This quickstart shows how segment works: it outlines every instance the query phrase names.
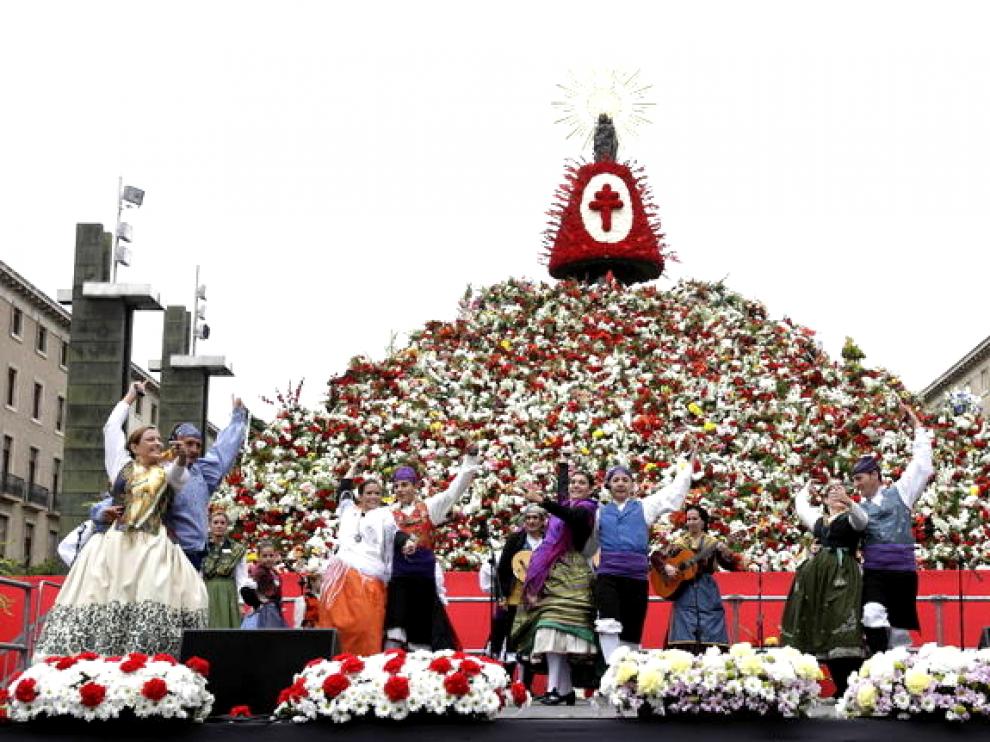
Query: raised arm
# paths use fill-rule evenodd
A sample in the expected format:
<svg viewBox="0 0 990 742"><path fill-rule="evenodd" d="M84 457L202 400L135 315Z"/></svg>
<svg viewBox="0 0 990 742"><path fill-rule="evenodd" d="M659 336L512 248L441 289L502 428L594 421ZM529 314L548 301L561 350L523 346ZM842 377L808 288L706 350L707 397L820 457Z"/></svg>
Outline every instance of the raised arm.
<svg viewBox="0 0 990 742"><path fill-rule="evenodd" d="M672 512L680 509L690 489L695 462L697 458L696 454L692 453L687 460L681 459L677 465L679 471L671 483L654 494L643 498L642 503L644 511L644 515L648 525L653 524L662 514Z"/></svg>
<svg viewBox="0 0 990 742"><path fill-rule="evenodd" d="M198 460L198 466L211 494L220 484L224 477L233 465L240 451L246 433L248 414L240 398L234 397L230 423L218 436L210 450Z"/></svg>
<svg viewBox="0 0 990 742"><path fill-rule="evenodd" d="M914 428L914 439L912 447L912 459L895 485L903 502L908 508L912 508L917 500L923 492L934 471L932 459L932 437L930 432L922 426L921 421L915 413L902 402L901 410L910 420Z"/></svg>
<svg viewBox="0 0 990 742"><path fill-rule="evenodd" d="M807 483L795 496L795 509L799 519L804 526L809 530L813 529L815 524L822 515L822 510L818 507L812 506L810 502L810 483Z"/></svg>
<svg viewBox="0 0 990 742"><path fill-rule="evenodd" d="M464 494L475 477L480 467L477 449L472 447L467 454L455 478L444 492L428 497L425 501L431 520L436 526L445 521L450 510L456 501Z"/></svg>
<svg viewBox="0 0 990 742"><path fill-rule="evenodd" d="M138 396L144 394L144 382L133 382L126 395L116 404L103 428L104 442L105 467L109 480L113 482L122 468L130 461L131 457L127 449L127 436L124 432L123 427L127 421L130 406Z"/></svg>

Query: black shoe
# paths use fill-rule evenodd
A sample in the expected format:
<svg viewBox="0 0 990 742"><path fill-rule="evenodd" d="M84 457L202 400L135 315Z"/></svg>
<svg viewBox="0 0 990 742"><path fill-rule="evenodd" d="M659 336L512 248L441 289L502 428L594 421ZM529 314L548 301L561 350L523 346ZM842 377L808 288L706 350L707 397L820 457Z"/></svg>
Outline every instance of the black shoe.
<svg viewBox="0 0 990 742"><path fill-rule="evenodd" d="M556 706L561 705L574 706L576 702L576 695L573 690L564 695L559 694L555 688L540 699L541 704L549 706Z"/></svg>

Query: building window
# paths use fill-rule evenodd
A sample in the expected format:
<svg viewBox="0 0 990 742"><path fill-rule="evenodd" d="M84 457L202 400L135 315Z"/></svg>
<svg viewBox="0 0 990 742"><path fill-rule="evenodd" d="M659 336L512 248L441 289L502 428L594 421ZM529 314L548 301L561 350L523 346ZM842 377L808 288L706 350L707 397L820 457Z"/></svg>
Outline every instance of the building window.
<svg viewBox="0 0 990 742"><path fill-rule="evenodd" d="M0 480L0 490L6 490L6 480L7 476L10 472L10 467L13 449L13 441L12 437L8 435L4 435L3 440L2 459L0 459Z"/></svg>
<svg viewBox="0 0 990 742"><path fill-rule="evenodd" d="M49 530L48 547L48 558L53 561L58 559L58 554L57 550L59 542L58 534L58 530Z"/></svg>
<svg viewBox="0 0 990 742"><path fill-rule="evenodd" d="M39 324L37 327L36 342L36 351L44 355L47 354L48 334L47 329L43 326Z"/></svg>
<svg viewBox="0 0 990 742"><path fill-rule="evenodd" d="M69 343L65 340L61 340L60 349L60 358L59 363L62 368L67 368L68 354Z"/></svg>
<svg viewBox="0 0 990 742"><path fill-rule="evenodd" d="M9 520L8 516L0 513L0 556L6 556L6 547L8 530Z"/></svg>
<svg viewBox="0 0 990 742"><path fill-rule="evenodd" d="M62 460L58 458L53 458L52 483L52 494L54 495L59 493Z"/></svg>
<svg viewBox="0 0 990 742"><path fill-rule="evenodd" d="M30 567L32 560L32 555L34 536L34 524L25 522L24 528L23 555L25 566Z"/></svg>
<svg viewBox="0 0 990 742"><path fill-rule="evenodd" d="M34 447L30 447L28 474L28 488L32 487L37 481L38 460L40 451Z"/></svg>
<svg viewBox="0 0 990 742"><path fill-rule="evenodd" d="M34 386L32 408L32 418L37 421L40 421L42 416L43 386L41 383L35 382Z"/></svg>
<svg viewBox="0 0 990 742"><path fill-rule="evenodd" d="M12 307L11 323L10 328L10 334L15 337L20 338L22 334L23 326L23 314L22 310L16 307Z"/></svg>
<svg viewBox="0 0 990 742"><path fill-rule="evenodd" d="M136 416L141 417L143 414L143 396L137 396L134 407Z"/></svg>
<svg viewBox="0 0 990 742"><path fill-rule="evenodd" d="M150 424L154 426L158 426L158 413L159 415L158 405L154 403L151 403L151 415Z"/></svg>
<svg viewBox="0 0 990 742"><path fill-rule="evenodd" d="M16 408L17 369L9 366L7 376L6 405L12 408Z"/></svg>
<svg viewBox="0 0 990 742"><path fill-rule="evenodd" d="M57 398L55 427L57 431L62 432L64 428L65 404L65 398L59 395Z"/></svg>
<svg viewBox="0 0 990 742"><path fill-rule="evenodd" d="M984 392L988 391L990 388L990 370L986 369L982 369L980 372L980 383L981 391Z"/></svg>

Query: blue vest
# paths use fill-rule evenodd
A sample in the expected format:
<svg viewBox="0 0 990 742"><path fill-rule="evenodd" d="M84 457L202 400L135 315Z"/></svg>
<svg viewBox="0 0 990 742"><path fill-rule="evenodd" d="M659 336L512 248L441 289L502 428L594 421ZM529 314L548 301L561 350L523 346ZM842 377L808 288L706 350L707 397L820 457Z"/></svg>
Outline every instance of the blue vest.
<svg viewBox="0 0 990 742"><path fill-rule="evenodd" d="M914 544L912 512L903 502L896 487L891 487L881 491L882 498L879 506L868 500L864 500L861 505L870 518L866 531L864 543L866 547L876 544Z"/></svg>
<svg viewBox="0 0 990 742"><path fill-rule="evenodd" d="M601 552L598 574L608 574L639 579L646 579L648 568L648 554L649 530L644 513L642 503L638 498L628 500L622 510L614 503L610 503L600 510L599 523L599 536Z"/></svg>

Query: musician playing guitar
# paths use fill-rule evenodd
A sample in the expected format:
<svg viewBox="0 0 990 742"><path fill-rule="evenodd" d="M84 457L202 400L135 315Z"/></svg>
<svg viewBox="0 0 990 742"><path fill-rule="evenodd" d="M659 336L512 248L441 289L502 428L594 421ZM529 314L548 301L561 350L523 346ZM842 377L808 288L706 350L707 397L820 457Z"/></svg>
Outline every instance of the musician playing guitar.
<svg viewBox="0 0 990 742"><path fill-rule="evenodd" d="M718 565L733 572L741 569L741 562L726 544L706 533L711 518L703 506L691 505L685 509L685 533L674 541L669 551L674 558L662 566L668 584L679 578L685 578L690 570L694 572L693 578L681 579L680 585L673 593L674 606L669 624L667 646L697 651L713 645L727 647L728 643L724 610L718 587L712 575Z"/></svg>

